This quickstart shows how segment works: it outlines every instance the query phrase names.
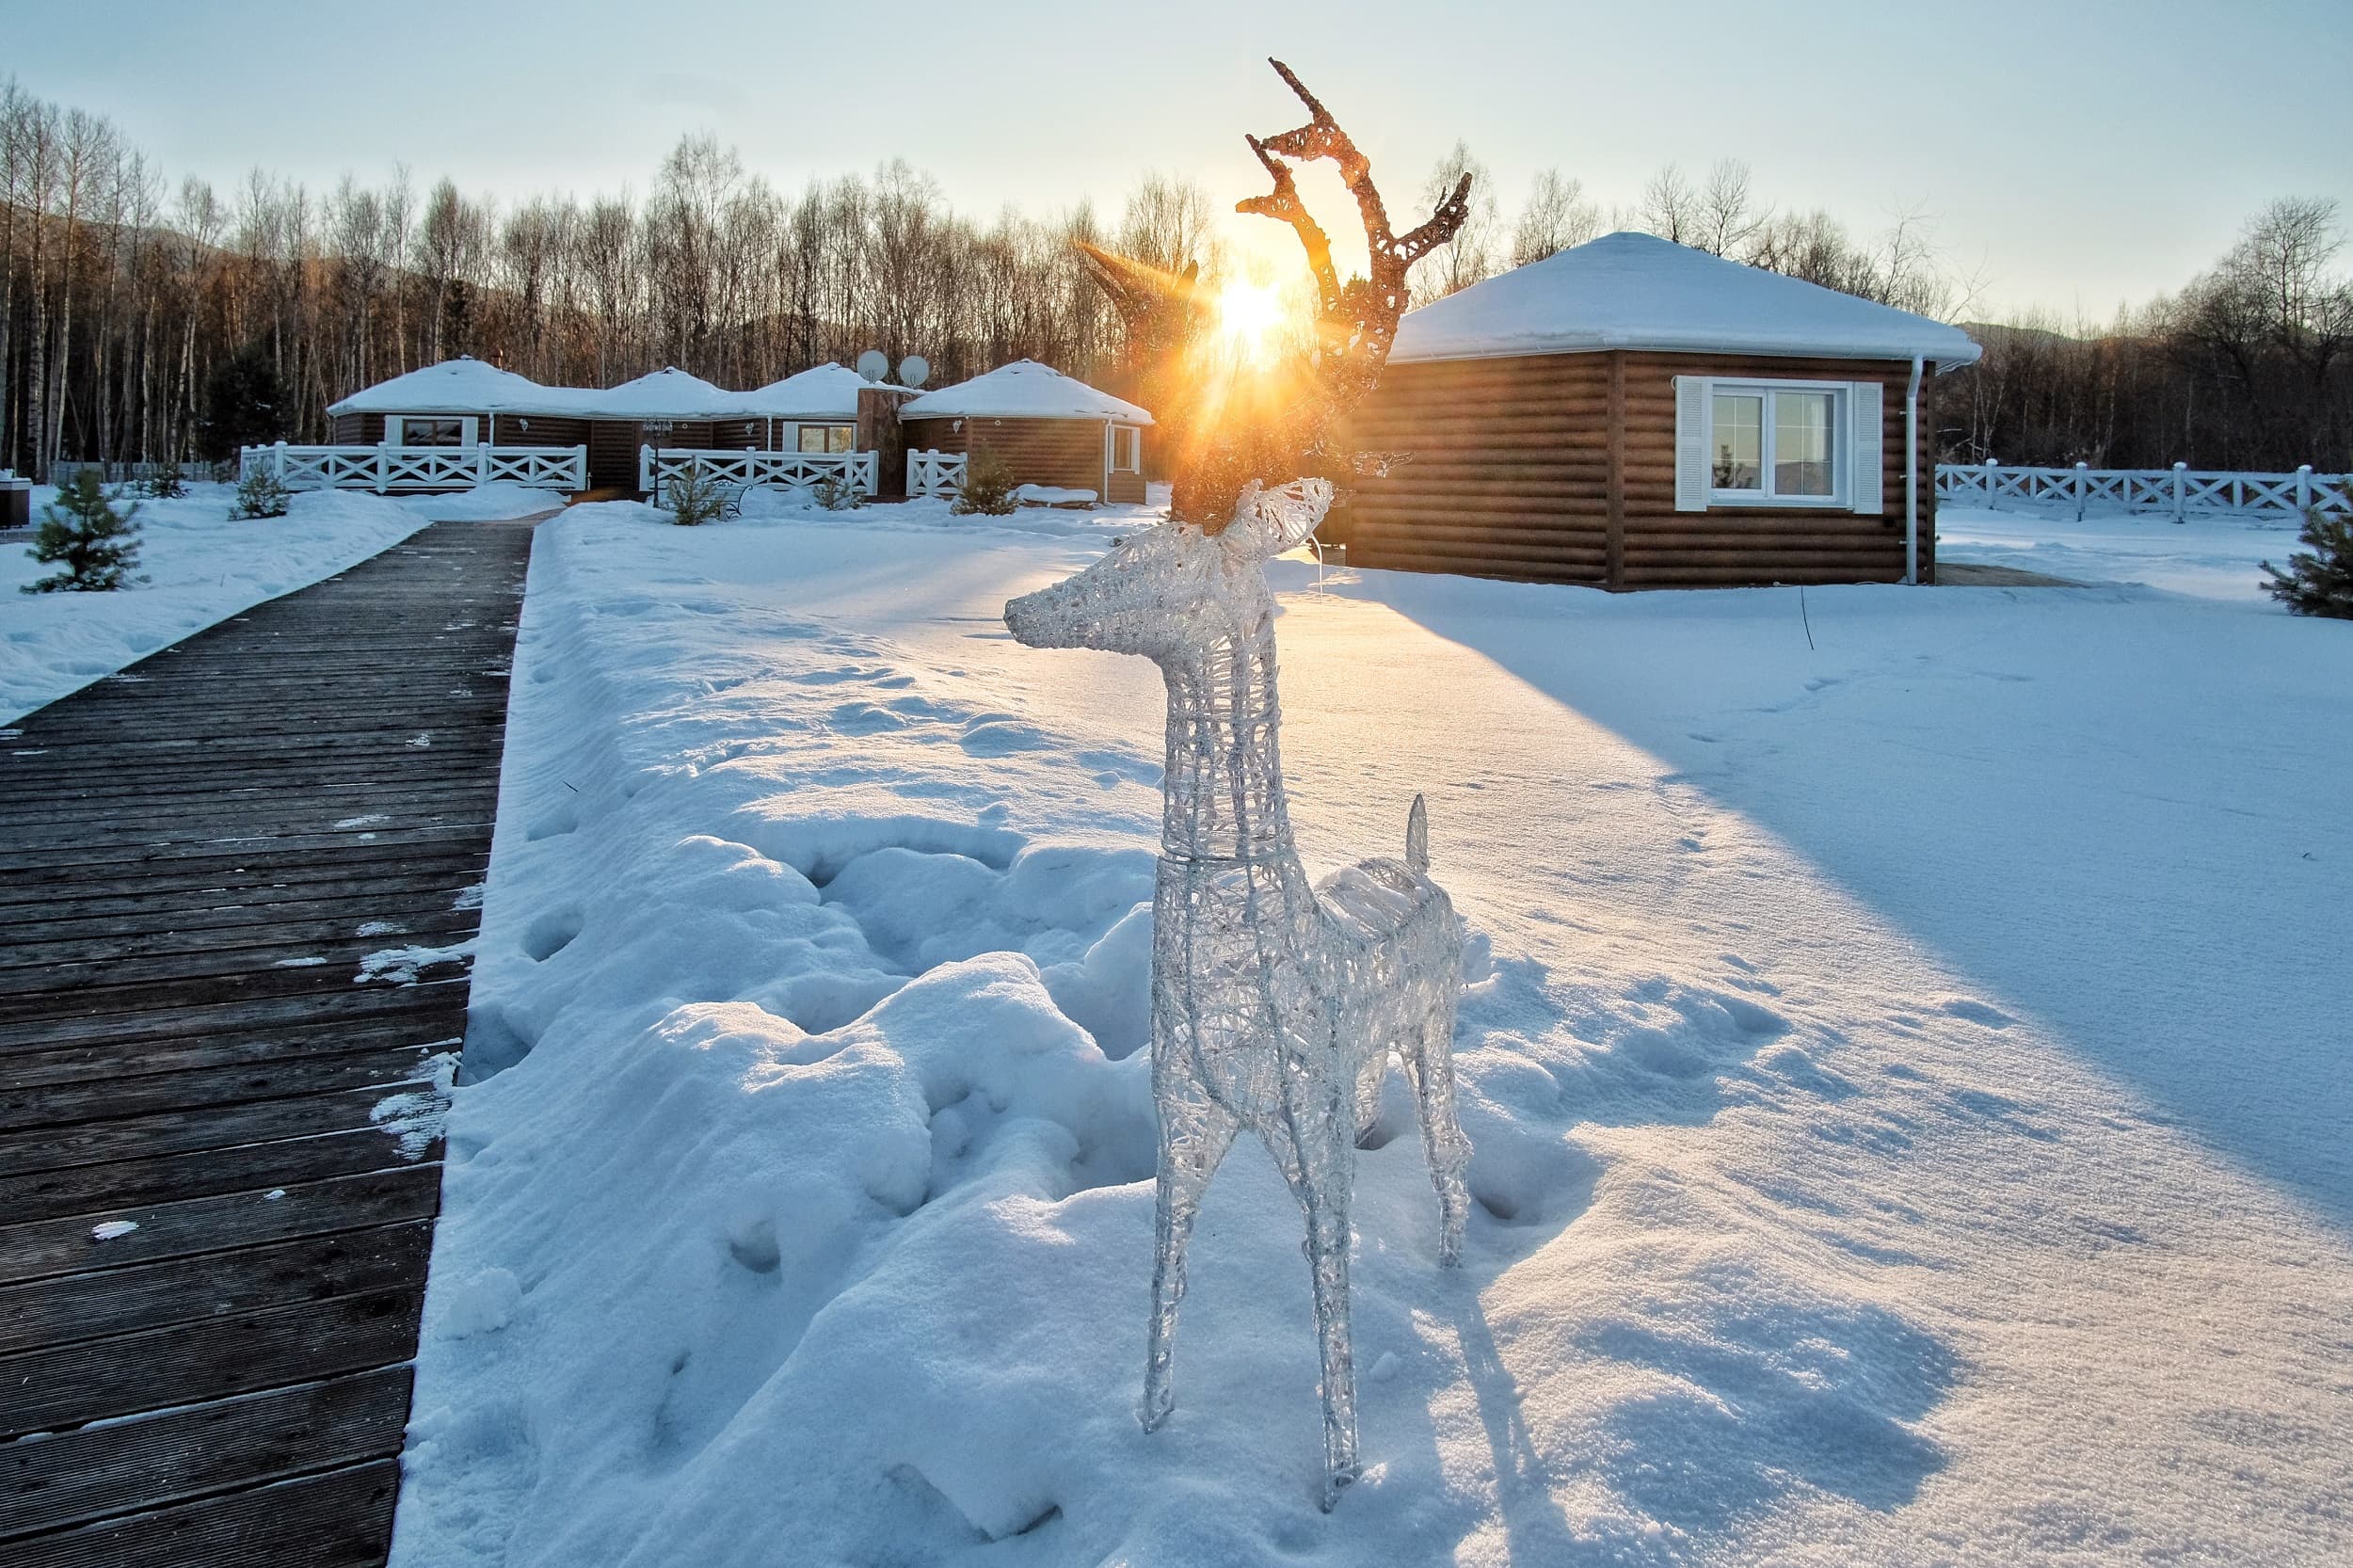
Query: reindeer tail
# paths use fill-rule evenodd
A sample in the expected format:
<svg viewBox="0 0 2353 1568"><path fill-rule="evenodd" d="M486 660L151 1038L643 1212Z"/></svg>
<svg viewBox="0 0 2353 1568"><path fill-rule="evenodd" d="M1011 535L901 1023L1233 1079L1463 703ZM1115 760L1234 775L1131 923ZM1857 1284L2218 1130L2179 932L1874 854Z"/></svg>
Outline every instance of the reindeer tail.
<svg viewBox="0 0 2353 1568"><path fill-rule="evenodd" d="M1424 797L1417 793L1410 809L1406 833L1405 861L1409 870L1417 873L1426 872L1429 864L1427 815Z"/></svg>

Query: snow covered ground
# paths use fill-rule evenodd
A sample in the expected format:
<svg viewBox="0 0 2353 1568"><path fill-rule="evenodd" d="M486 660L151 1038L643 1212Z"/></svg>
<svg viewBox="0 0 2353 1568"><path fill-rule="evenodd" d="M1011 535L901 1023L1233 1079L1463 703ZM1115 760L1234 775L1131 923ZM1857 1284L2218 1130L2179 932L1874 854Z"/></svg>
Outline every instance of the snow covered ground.
<svg viewBox="0 0 2353 1568"><path fill-rule="evenodd" d="M2077 582L2129 582L2205 598L2271 602L2262 590L2264 560L2283 568L2297 546L2298 520L2280 514L2252 517L2194 516L2178 524L2161 515L2096 514L2077 522L2070 515L1941 505L1937 513L1939 559L2018 568Z"/></svg>
<svg viewBox="0 0 2353 1568"><path fill-rule="evenodd" d="M54 570L33 559L29 543L0 545L0 722L9 721L230 616L345 569L433 520L520 517L562 504L561 496L505 484L451 496L390 499L348 491L299 493L283 519L230 520L234 486L193 484L184 499L138 501L142 548L137 571L150 580L112 593L23 595L16 590ZM56 496L53 487L33 492L34 520Z"/></svg>
<svg viewBox="0 0 2353 1568"><path fill-rule="evenodd" d="M1465 1270L1436 1270L1436 1210L1399 1085L1358 1176L1355 1321L1366 1480L1325 1517L1302 1223L1261 1151L1239 1146L1211 1191L1193 1247L1170 1426L1137 1429L1153 1211L1144 1002L1162 702L1142 662L1014 646L1001 602L1089 562L1139 511L954 520L936 503L677 530L641 506L577 507L539 535L518 657L508 753L394 1548L397 1564L1954 1562L2343 1562L2353 1553L2353 1093L2342 1004L2353 680L2348 628L2148 589L1811 589L1628 596L1276 564L1292 812L1312 871L1399 847L1412 793L1429 792L1433 865L1471 923L1480 955L1457 1041L1476 1204ZM2079 546L2069 574L2116 582L2142 565Z"/></svg>

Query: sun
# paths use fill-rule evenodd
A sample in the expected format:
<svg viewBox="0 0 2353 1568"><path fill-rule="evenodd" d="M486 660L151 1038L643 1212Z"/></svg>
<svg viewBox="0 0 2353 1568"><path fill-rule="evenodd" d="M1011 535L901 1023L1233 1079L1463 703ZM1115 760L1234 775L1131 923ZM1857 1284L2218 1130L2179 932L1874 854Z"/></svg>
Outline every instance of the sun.
<svg viewBox="0 0 2353 1568"><path fill-rule="evenodd" d="M1262 360L1270 349L1269 336L1282 319L1283 310L1275 288L1236 280L1226 284L1216 297L1220 328L1232 346L1244 358L1254 360Z"/></svg>

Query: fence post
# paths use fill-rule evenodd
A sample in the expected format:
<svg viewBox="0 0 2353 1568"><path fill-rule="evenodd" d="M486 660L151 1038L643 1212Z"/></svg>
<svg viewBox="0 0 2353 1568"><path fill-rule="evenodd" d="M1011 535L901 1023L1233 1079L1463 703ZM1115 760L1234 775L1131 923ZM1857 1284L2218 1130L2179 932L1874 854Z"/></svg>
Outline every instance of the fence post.
<svg viewBox="0 0 2353 1568"><path fill-rule="evenodd" d="M1997 478L1998 461L1989 456L1984 463L1986 495L1989 509L1998 509L1998 491L1996 482Z"/></svg>
<svg viewBox="0 0 2353 1568"><path fill-rule="evenodd" d="M2297 510L2300 514L2310 509L2312 504L2312 490L2313 470L2309 463L2299 466L2297 472Z"/></svg>
<svg viewBox="0 0 2353 1568"><path fill-rule="evenodd" d="M386 493L389 488L390 473L389 444L380 441L376 447L376 492L379 494Z"/></svg>
<svg viewBox="0 0 2353 1568"><path fill-rule="evenodd" d="M282 483L286 473L286 460L285 456L287 443L282 440L275 443L273 451L273 476Z"/></svg>
<svg viewBox="0 0 2353 1568"><path fill-rule="evenodd" d="M2074 487L2075 502L2075 520L2079 521L2084 520L2089 486L2089 463L2079 461L2075 466Z"/></svg>
<svg viewBox="0 0 2353 1568"><path fill-rule="evenodd" d="M2185 520L2185 462L2178 461L2172 466L2171 494L2173 521L2180 524Z"/></svg>

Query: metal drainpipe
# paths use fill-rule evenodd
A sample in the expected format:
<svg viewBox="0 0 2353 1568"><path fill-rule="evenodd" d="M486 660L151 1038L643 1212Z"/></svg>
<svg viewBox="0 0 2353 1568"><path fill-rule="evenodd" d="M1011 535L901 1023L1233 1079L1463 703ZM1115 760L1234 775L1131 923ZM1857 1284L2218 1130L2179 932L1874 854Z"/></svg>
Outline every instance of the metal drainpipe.
<svg viewBox="0 0 2353 1568"><path fill-rule="evenodd" d="M1906 539L1906 569L1904 582L1909 584L1918 584L1917 429L1919 391L1923 374L1923 359L1915 355L1912 360L1906 402L1905 496Z"/></svg>

